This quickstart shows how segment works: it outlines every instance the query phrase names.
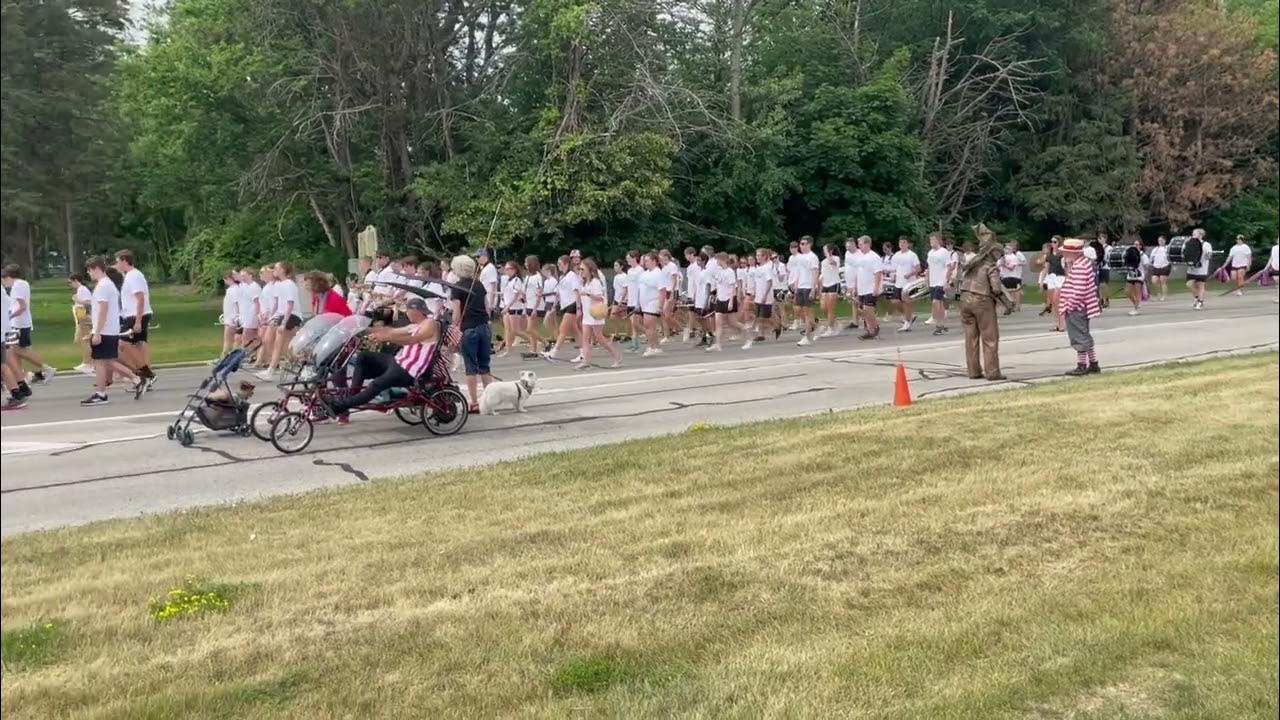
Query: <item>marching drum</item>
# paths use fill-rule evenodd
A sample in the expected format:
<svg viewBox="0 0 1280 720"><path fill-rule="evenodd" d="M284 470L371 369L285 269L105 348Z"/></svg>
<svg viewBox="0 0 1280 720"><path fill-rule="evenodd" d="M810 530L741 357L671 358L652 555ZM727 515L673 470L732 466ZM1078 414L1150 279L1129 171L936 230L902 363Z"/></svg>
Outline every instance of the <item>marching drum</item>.
<svg viewBox="0 0 1280 720"><path fill-rule="evenodd" d="M1128 248L1113 246L1106 250L1104 262L1104 267L1114 270L1122 270L1126 269L1125 254Z"/></svg>
<svg viewBox="0 0 1280 720"><path fill-rule="evenodd" d="M906 299L914 301L926 297L930 294L930 290L927 278L921 277L910 281L906 286L902 288L902 296Z"/></svg>
<svg viewBox="0 0 1280 720"><path fill-rule="evenodd" d="M1142 253L1136 246L1129 245L1124 247L1114 246L1107 250L1105 261L1105 266L1112 270L1136 270L1141 267Z"/></svg>
<svg viewBox="0 0 1280 720"><path fill-rule="evenodd" d="M1183 250L1187 242L1190 238L1189 236L1178 236L1171 239L1168 245L1168 256L1170 263L1185 263Z"/></svg>

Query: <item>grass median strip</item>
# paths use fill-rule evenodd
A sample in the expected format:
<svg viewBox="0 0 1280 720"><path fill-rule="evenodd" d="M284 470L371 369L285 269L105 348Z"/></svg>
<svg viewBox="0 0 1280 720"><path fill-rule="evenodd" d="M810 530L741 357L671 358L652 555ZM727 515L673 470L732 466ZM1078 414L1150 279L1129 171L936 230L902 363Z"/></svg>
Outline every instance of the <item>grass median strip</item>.
<svg viewBox="0 0 1280 720"><path fill-rule="evenodd" d="M1031 389L922 403L908 410L874 410L698 432L247 505L27 535L4 540L1 576L5 632L54 616L74 626L52 661L3 675L4 717L588 717L755 716L918 718L1264 718L1277 712L1277 434L1280 362L1271 354L1144 370ZM146 601L194 574L241 587L231 608L173 623L155 623Z"/></svg>

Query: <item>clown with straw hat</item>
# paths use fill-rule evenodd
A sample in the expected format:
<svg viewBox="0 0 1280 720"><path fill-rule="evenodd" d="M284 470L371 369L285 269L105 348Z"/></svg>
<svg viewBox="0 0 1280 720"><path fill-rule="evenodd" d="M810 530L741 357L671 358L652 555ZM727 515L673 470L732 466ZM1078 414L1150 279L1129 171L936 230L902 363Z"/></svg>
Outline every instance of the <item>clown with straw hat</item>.
<svg viewBox="0 0 1280 720"><path fill-rule="evenodd" d="M1100 369L1095 352L1093 338L1090 331L1090 321L1102 314L1098 298L1097 276L1093 262L1084 254L1089 245L1084 239L1070 238L1061 243L1060 250L1067 268L1065 280L1059 294L1061 311L1064 316L1069 341L1077 356L1077 366L1065 374L1069 376L1080 376L1099 373Z"/></svg>

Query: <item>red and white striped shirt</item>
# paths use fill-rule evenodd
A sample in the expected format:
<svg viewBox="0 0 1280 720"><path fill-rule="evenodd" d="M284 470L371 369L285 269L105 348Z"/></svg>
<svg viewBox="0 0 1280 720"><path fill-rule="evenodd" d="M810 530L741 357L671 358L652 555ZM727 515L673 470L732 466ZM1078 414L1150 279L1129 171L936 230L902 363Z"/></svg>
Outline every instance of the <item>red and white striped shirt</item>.
<svg viewBox="0 0 1280 720"><path fill-rule="evenodd" d="M395 361L407 374L416 379L425 371L431 359L435 345L435 343L431 342L403 346L396 354Z"/></svg>
<svg viewBox="0 0 1280 720"><path fill-rule="evenodd" d="M1089 320L1102 315L1098 297L1097 278L1092 262L1082 256L1073 260L1068 267L1064 283L1059 292L1062 313L1083 312Z"/></svg>

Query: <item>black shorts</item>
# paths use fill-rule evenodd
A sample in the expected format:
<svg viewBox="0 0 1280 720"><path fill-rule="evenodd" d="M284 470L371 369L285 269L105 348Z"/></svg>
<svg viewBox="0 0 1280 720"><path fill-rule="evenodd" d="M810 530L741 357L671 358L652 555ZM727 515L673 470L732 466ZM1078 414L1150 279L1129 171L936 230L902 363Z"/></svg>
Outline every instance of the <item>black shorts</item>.
<svg viewBox="0 0 1280 720"><path fill-rule="evenodd" d="M17 328L18 338L18 347L23 348L32 347L32 328Z"/></svg>
<svg viewBox="0 0 1280 720"><path fill-rule="evenodd" d="M1110 270L1107 268L1103 268L1098 270L1098 283L1108 283L1110 280Z"/></svg>
<svg viewBox="0 0 1280 720"><path fill-rule="evenodd" d="M840 287L839 284L822 286L822 294L839 294Z"/></svg>
<svg viewBox="0 0 1280 720"><path fill-rule="evenodd" d="M1016 277L1005 277L1001 279L1002 286L1007 289L1019 289L1023 284L1021 279Z"/></svg>
<svg viewBox="0 0 1280 720"><path fill-rule="evenodd" d="M755 304L754 311L755 317L763 319L768 319L772 317L773 308L772 304Z"/></svg>
<svg viewBox="0 0 1280 720"><path fill-rule="evenodd" d="M730 301L723 301L717 300L714 305L714 309L715 313L728 314L732 312Z"/></svg>
<svg viewBox="0 0 1280 720"><path fill-rule="evenodd" d="M891 301L897 301L901 299L901 289L895 286L887 286L882 291L882 297Z"/></svg>
<svg viewBox="0 0 1280 720"><path fill-rule="evenodd" d="M809 307L813 305L812 289L804 288L798 288L796 291L795 306L800 307Z"/></svg>
<svg viewBox="0 0 1280 720"><path fill-rule="evenodd" d="M942 286L932 286L930 289L930 301L945 301L946 295L946 288Z"/></svg>
<svg viewBox="0 0 1280 720"><path fill-rule="evenodd" d="M100 337L100 342L94 346L91 342L91 358L94 360L114 360L118 359L119 353L118 345L120 337L112 335L104 335Z"/></svg>
<svg viewBox="0 0 1280 720"><path fill-rule="evenodd" d="M126 336L125 333L132 330L134 318L121 318L121 340L130 344L140 344L148 342L149 326L151 318L151 314L144 314L141 318L141 330ZM238 328L238 332L242 331Z"/></svg>
<svg viewBox="0 0 1280 720"><path fill-rule="evenodd" d="M703 307L694 307L694 313L701 317L708 317L714 314L714 308L712 304L709 304Z"/></svg>
<svg viewBox="0 0 1280 720"><path fill-rule="evenodd" d="M1188 281L1201 282L1206 282L1207 278L1207 274L1200 274L1192 273L1188 272L1186 276Z"/></svg>
<svg viewBox="0 0 1280 720"><path fill-rule="evenodd" d="M877 301L877 296L874 294L864 294L858 296L858 301L861 307L868 308L874 308Z"/></svg>
<svg viewBox="0 0 1280 720"><path fill-rule="evenodd" d="M572 315L576 315L578 312L578 307L576 303L574 303L560 309L561 316Z"/></svg>
<svg viewBox="0 0 1280 720"><path fill-rule="evenodd" d="M1171 266L1166 266L1162 268L1153 268L1151 271L1151 275L1154 277L1166 277L1170 276L1171 272Z"/></svg>

